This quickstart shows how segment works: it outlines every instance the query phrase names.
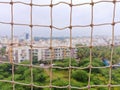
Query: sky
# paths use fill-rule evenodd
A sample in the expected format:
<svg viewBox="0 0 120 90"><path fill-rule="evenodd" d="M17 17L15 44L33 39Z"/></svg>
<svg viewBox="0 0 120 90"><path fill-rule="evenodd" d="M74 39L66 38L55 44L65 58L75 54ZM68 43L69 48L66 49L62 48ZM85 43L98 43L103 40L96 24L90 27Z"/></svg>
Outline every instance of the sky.
<svg viewBox="0 0 120 90"><path fill-rule="evenodd" d="M112 3L98 3L94 5L93 22L94 24L111 23L112 21L113 14L113 10L114 4ZM53 7L53 11L52 15L53 19L53 26L55 26L59 28L63 28L70 25L70 8L68 5L64 4L60 4ZM89 25L91 22L91 6L87 4L87 5L78 6L74 6L72 9L72 25ZM32 13L33 23L35 25L50 25L51 18L50 17L50 7L45 7L33 6L33 15ZM30 24L30 6L21 4L19 3L20 4L16 3L18 4L14 4L14 18L13 16L14 23L26 24ZM10 4L2 4L0 3L0 22L10 22L11 20ZM110 36L112 35L112 26L110 25L104 25L102 26L94 26L94 28L93 35L97 35L101 36L105 35ZM72 29L72 35L73 37L90 36L91 27L76 27ZM33 27L33 36L45 37L49 37L50 35L50 28L46 27ZM26 26L18 26L14 25L14 36L18 36L20 37L24 35L26 33L30 33L30 27ZM68 29L61 30L53 29L53 37L69 37L70 30ZM11 26L9 25L4 24L0 24L0 36L10 36L10 30ZM115 22L120 21L120 2L116 4L115 21ZM33 0L33 4L41 4L39 5L48 4L48 5L50 4L50 0ZM84 3L88 3L92 1L90 0L72 0L74 5L77 4ZM120 35L120 24L116 24L115 27L115 34L116 36ZM70 0L53 0L53 4L55 4L61 2L66 2L70 3ZM27 3L30 3L30 0L13 0L14 2L19 1ZM0 2L6 2L10 2L10 0L0 0ZM101 1L105 1L103 0L93 0L94 2ZM111 0L106 0L109 1Z"/></svg>

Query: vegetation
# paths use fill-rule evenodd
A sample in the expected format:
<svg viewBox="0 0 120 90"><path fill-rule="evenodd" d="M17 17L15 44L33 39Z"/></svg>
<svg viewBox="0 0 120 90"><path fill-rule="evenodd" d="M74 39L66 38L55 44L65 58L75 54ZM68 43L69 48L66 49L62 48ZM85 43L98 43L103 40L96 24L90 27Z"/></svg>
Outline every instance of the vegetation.
<svg viewBox="0 0 120 90"><path fill-rule="evenodd" d="M5 55L6 51L5 52L6 48L7 47L2 47L4 48L0 48L0 55L3 56Z"/></svg>
<svg viewBox="0 0 120 90"><path fill-rule="evenodd" d="M88 48L78 48L78 51L77 56L78 56L77 60L73 58L72 59L68 58L66 58L62 60L54 60L53 63L56 66L63 67L67 67L69 66L69 62L71 61L71 65L75 67L81 67L79 68L87 67L84 69L74 69L76 68L71 69L71 85L75 87L83 87L88 85L89 74L89 70L88 66L90 63L90 49ZM92 68L90 77L91 77L90 85L108 85L109 81L109 67L105 67L107 68ZM109 60L110 60L111 56L111 48L109 47L94 47L92 50L92 63L91 63L93 67L103 67L104 65L101 59L103 57L104 57ZM33 73L33 84L39 86L45 86L49 85L50 81L50 69L45 69L37 67L33 67L32 71ZM31 70L29 66L14 65L14 73L15 75L14 80L17 82L28 84L31 84ZM69 70L67 69L61 69L55 68L53 69L52 70L52 85L57 86L67 86L69 83ZM12 65L10 64L0 64L0 80L6 80L11 81L12 79ZM112 80L111 84L116 85L118 85L120 82L120 68L118 67L114 68L112 68ZM113 58L113 62L111 63L115 64L119 63L120 56L120 47L115 47L114 49ZM0 90L12 90L12 83L0 82ZM27 86L16 84L15 85L16 90L31 90L30 88L32 87L28 86ZM106 87L94 87L89 90L107 90L109 89ZM49 90L49 88L40 88L34 87L33 86L34 90ZM34 57L33 63L34 65L38 65L38 63L36 57ZM61 88L63 89L57 88L52 88L52 90L68 90L68 88ZM112 89L110 90L119 90L120 88L120 87L112 87ZM29 61L25 61L21 63L24 64L30 64L30 62ZM73 89L73 88L70 90L79 90L77 89ZM82 89L84 90L88 90L89 89Z"/></svg>

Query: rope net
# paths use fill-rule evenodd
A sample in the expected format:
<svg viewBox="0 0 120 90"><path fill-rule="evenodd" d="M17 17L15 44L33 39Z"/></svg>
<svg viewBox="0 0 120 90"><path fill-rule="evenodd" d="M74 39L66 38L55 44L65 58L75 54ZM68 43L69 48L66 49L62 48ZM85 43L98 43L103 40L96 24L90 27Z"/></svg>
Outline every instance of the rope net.
<svg viewBox="0 0 120 90"><path fill-rule="evenodd" d="M118 0L100 0L98 1L92 0L89 2L85 3L73 4L73 0L70 1L69 3L64 1L61 1L57 3L53 3L53 0L50 0L50 4L36 4L32 2L35 0L30 0L30 2L28 3L23 1L16 1L12 0L7 2L3 1L0 1L0 5L4 4L6 5L10 5L10 13L11 13L10 17L11 21L9 22L4 21L0 21L0 24L9 25L10 25L10 32L11 38L10 42L4 43L5 44L9 47L9 53L8 51L9 57L9 61L0 60L0 63L9 64L11 65L11 77L8 81L8 79L4 80L5 79L0 79L0 82L4 83L8 83L12 86L11 90L20 90L20 89L16 87L20 86L25 87L29 87L29 90L34 90L34 88L37 88L41 90L43 89L48 90L50 89L51 90L54 88L65 90L67 89L70 90L94 90L91 88L97 88L101 87L106 88L109 90L112 90L113 87L120 87L120 84L112 84L112 71L113 63L112 65L113 60L114 48L114 39L115 25L120 23L120 21L115 22L116 3L119 3L120 1ZM107 47L109 48L110 46L110 65L108 66L102 66L96 67L92 65L93 59L93 48L94 50L93 39L94 27L101 26L107 26L107 25L112 27L112 31L111 42ZM90 41L89 45L85 46L78 46L78 48L87 48L89 51L89 56L85 56L88 57L89 57L89 65L88 65L81 67L76 66L72 65L72 61L74 57L73 55L72 57L72 52L74 48L73 45L74 44L73 39L73 28L81 28L79 27L86 28L90 28L90 34L89 41ZM94 14L94 6L100 3L104 3L108 4L109 3L113 4L113 10L112 22L104 23L97 24L93 22ZM60 28L56 26L55 27L53 23L54 21L53 13L53 9L55 6L59 6L61 4L68 5L70 8L69 22L69 26L67 26ZM89 24L87 25L73 25L72 23L73 7L76 7L83 6L86 5L90 6L91 12L91 20ZM42 25L33 23L33 7L48 7L50 10L50 25ZM42 46L38 45L36 46L34 45L33 34L34 30L32 29L36 27L45 28L49 28L49 37L50 35L48 46ZM29 6L30 8L29 14L30 20L29 18L30 22L29 24L24 24L24 22L20 23L18 23L14 22L14 5L22 5ZM15 26L22 26L29 27L30 33L31 34L30 43L15 43L14 40L14 36ZM35 49L46 49L47 47L47 54L48 52L51 54L47 55L50 57L45 60L49 59L49 65L44 67L40 67L39 65L34 65L33 62L33 52L31 52ZM13 53L13 49L17 47L17 48L21 47L24 46L29 47L30 55L30 62L29 64L19 63L13 60L14 55ZM68 29L69 31L69 39L68 43L64 46L65 45L59 46L54 46L53 34L54 30L54 29L59 31L60 30L64 30ZM108 81L107 84L91 84L92 70L94 70L95 69L106 69L104 70L108 71L108 77L106 77ZM73 70L84 70L88 72L88 80L86 80L87 85L76 85L71 82L73 82L72 75L71 75ZM69 61L69 64L66 66L54 66L54 58L56 53L55 48L62 48L63 52L63 59L68 55ZM42 73L43 72L47 72L46 77L49 78L48 81L48 83L44 84L37 84L34 82L34 78L37 73L38 76L40 72L36 73L34 73L34 70L35 68L39 70L39 69L43 69ZM14 67L18 67L27 68L25 69L29 70L29 74L27 82L20 81L16 81L16 74L17 68ZM65 72L66 75L63 75L63 77L68 77L61 83L66 83L63 85L53 85L54 77L59 76L54 72L58 72L61 71ZM81 73L78 77L82 77ZM68 54L67 51L70 52L69 55ZM44 52L42 57L44 58ZM58 83L59 81L61 79L58 79ZM42 82L42 79L41 81L38 82ZM42 31L37 31L40 32ZM42 45L42 40L41 43ZM3 90L5 89L0 89ZM96 90L98 89L93 89Z"/></svg>

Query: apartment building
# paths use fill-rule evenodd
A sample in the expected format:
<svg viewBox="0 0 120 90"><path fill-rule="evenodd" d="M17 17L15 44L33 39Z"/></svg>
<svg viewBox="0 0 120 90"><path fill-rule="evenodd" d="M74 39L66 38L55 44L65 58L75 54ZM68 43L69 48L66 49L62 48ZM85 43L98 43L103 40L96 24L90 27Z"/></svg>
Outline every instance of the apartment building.
<svg viewBox="0 0 120 90"><path fill-rule="evenodd" d="M60 60L65 58L70 57L76 58L77 57L76 52L77 50L74 48L70 50L67 46L67 48L65 47L58 47L54 48L51 50L47 48L42 49L42 55L41 53L43 62L45 60L49 60L53 59L56 60Z"/></svg>
<svg viewBox="0 0 120 90"><path fill-rule="evenodd" d="M59 60L69 57L76 58L76 49L74 48L70 50L69 48L59 47L55 48L52 50L51 50L47 48L36 48L30 49L30 47L26 46L23 46L19 47L14 47L13 50L13 58L14 62L19 63L25 60L31 60L31 57L33 59L37 59L38 61L42 60L43 61L54 59L55 60Z"/></svg>
<svg viewBox="0 0 120 90"><path fill-rule="evenodd" d="M19 63L25 60L30 60L34 58L39 59L37 60L41 60L41 49L35 48L31 49L30 47L26 46L22 46L18 47L14 47L13 50L13 58L14 62L18 62Z"/></svg>

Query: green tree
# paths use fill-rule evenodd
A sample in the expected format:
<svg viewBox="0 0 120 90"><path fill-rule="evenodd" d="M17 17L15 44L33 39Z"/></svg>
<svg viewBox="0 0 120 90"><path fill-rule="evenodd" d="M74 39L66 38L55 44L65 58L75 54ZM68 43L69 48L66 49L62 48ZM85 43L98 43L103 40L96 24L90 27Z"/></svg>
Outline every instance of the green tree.
<svg viewBox="0 0 120 90"><path fill-rule="evenodd" d="M3 47L0 49L0 53L2 56L5 55L6 51L6 49L7 48Z"/></svg>
<svg viewBox="0 0 120 90"><path fill-rule="evenodd" d="M32 63L34 64L38 64L38 57L37 56L33 56Z"/></svg>
<svg viewBox="0 0 120 90"><path fill-rule="evenodd" d="M7 78L11 75L12 71L11 72L12 68L12 65L10 64L0 64L0 72L1 78Z"/></svg>
<svg viewBox="0 0 120 90"><path fill-rule="evenodd" d="M81 47L83 48L77 47L77 59L78 57L81 61L83 58L89 57L89 56L90 52L89 54L90 49L87 47Z"/></svg>
<svg viewBox="0 0 120 90"><path fill-rule="evenodd" d="M47 78L47 74L46 76L44 69L36 68L34 68L33 71L33 79L35 83L40 85L44 85L45 82Z"/></svg>

